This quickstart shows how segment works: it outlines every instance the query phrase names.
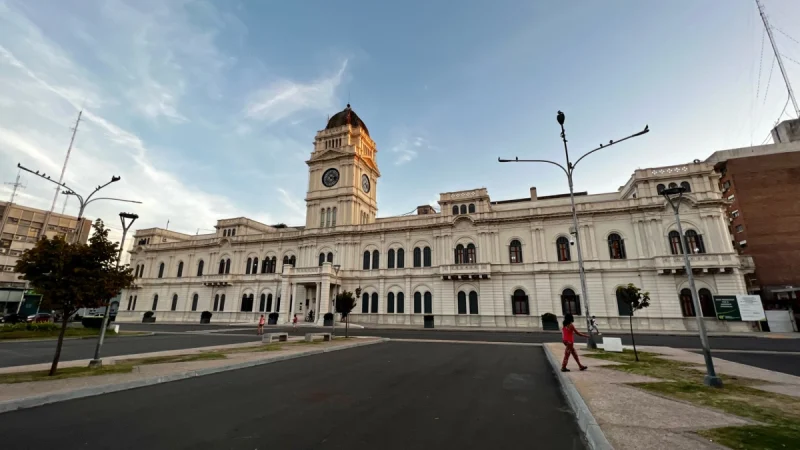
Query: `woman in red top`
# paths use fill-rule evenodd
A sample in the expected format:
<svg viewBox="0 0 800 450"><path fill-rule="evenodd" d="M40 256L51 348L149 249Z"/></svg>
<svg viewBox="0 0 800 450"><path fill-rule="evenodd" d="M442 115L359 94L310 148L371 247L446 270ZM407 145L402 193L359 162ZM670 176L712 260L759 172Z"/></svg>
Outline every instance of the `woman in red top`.
<svg viewBox="0 0 800 450"><path fill-rule="evenodd" d="M573 323L574 319L572 314L567 313L564 318L562 332L562 340L565 346L565 351L561 371L566 372L571 371L566 367L569 360L570 355L572 355L577 363L581 371L586 370L588 367L581 364L577 353L574 347L574 334L584 337L589 337L576 329Z"/></svg>
<svg viewBox="0 0 800 450"><path fill-rule="evenodd" d="M258 324L258 325L257 335L263 335L263 331L265 323L265 317L263 313L260 317Z"/></svg>

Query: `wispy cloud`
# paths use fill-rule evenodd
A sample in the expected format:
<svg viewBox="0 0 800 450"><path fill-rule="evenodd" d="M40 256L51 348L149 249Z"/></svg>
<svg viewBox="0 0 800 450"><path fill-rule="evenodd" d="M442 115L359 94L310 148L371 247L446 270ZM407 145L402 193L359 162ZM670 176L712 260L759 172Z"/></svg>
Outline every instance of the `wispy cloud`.
<svg viewBox="0 0 800 450"><path fill-rule="evenodd" d="M342 82L349 61L345 59L338 70L330 76L308 83L304 83L285 79L277 80L252 94L244 110L245 116L252 119L273 123L291 116L301 111L308 110L323 112L328 112L336 107L336 90Z"/></svg>
<svg viewBox="0 0 800 450"><path fill-rule="evenodd" d="M292 219L293 221L300 222L304 221L306 213L306 208L305 203L303 200L292 195L289 192L282 188L277 188L277 191L281 194L280 201L296 215Z"/></svg>
<svg viewBox="0 0 800 450"><path fill-rule="evenodd" d="M420 136L406 139L402 139L399 143L391 147L390 151L396 155L394 162L395 165L403 165L413 160L418 156L420 151L431 150L437 149L435 146L431 145L428 140Z"/></svg>

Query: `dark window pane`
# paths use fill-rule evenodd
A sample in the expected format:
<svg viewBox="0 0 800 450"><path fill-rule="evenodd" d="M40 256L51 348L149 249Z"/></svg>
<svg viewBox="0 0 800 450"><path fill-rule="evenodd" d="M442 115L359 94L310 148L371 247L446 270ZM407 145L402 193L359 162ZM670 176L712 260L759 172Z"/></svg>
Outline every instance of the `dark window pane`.
<svg viewBox="0 0 800 450"><path fill-rule="evenodd" d="M379 300L377 292L376 292L372 294L371 314L372 313L378 313L379 305L378 307L378 302Z"/></svg>
<svg viewBox="0 0 800 450"><path fill-rule="evenodd" d="M452 208L452 214L454 215L458 215L459 211L459 209L457 205L454 205Z"/></svg>
<svg viewBox="0 0 800 450"><path fill-rule="evenodd" d="M182 261L178 263L177 276L178 278L182 277L182 274L184 265Z"/></svg>
<svg viewBox="0 0 800 450"><path fill-rule="evenodd" d="M695 311L691 291L685 288L680 291L679 299L683 316L688 317L695 317Z"/></svg>
<svg viewBox="0 0 800 450"><path fill-rule="evenodd" d="M469 314L477 314L479 313L478 306L478 296L477 292L473 291L472 290L469 294Z"/></svg>
<svg viewBox="0 0 800 450"><path fill-rule="evenodd" d="M198 263L197 276L202 276L203 274L204 265L204 261L202 260L201 259Z"/></svg>
<svg viewBox="0 0 800 450"><path fill-rule="evenodd" d="M467 300L466 295L463 291L459 291L457 297L457 313L460 314L467 314Z"/></svg>
<svg viewBox="0 0 800 450"><path fill-rule="evenodd" d="M469 204L468 208L468 212L470 213L474 213L476 212L475 205L473 204Z"/></svg>
<svg viewBox="0 0 800 450"><path fill-rule="evenodd" d="M397 313L404 313L404 294L401 292L397 294L396 299L396 307Z"/></svg>
<svg viewBox="0 0 800 450"><path fill-rule="evenodd" d="M522 256L522 246L519 240L513 240L510 244L509 249L509 253L510 263L523 263Z"/></svg>
<svg viewBox="0 0 800 450"><path fill-rule="evenodd" d="M424 296L424 310L425 314L432 314L432 294L429 292L425 292L423 298Z"/></svg>
<svg viewBox="0 0 800 450"><path fill-rule="evenodd" d="M395 250L393 249L389 249L387 253L387 268L391 269L394 268L395 264Z"/></svg>
<svg viewBox="0 0 800 450"><path fill-rule="evenodd" d="M178 297L176 293L175 295L173 295L171 306L171 311L176 311L177 307Z"/></svg>
<svg viewBox="0 0 800 450"><path fill-rule="evenodd" d="M711 293L708 289L703 288L698 291L698 295L701 307L703 317L716 317L716 314L713 301L713 297Z"/></svg>
<svg viewBox="0 0 800 450"><path fill-rule="evenodd" d="M423 251L423 263L424 267L431 267L432 263L432 258L431 251L430 247L425 247Z"/></svg>
<svg viewBox="0 0 800 450"><path fill-rule="evenodd" d="M460 205L460 214L467 214L467 210L466 205Z"/></svg>
<svg viewBox="0 0 800 450"><path fill-rule="evenodd" d="M370 252L368 251L364 251L363 258L363 264L362 269L365 270L369 270L370 268Z"/></svg>
<svg viewBox="0 0 800 450"><path fill-rule="evenodd" d="M378 250L374 250L372 253L372 269L378 269L379 267L379 258L380 258Z"/></svg>
<svg viewBox="0 0 800 450"><path fill-rule="evenodd" d="M630 304L621 296L619 292L616 293L618 312L619 316L628 316L632 315L632 309Z"/></svg>
<svg viewBox="0 0 800 450"><path fill-rule="evenodd" d="M395 294L390 292L387 296L387 313L394 313L395 311Z"/></svg>
<svg viewBox="0 0 800 450"><path fill-rule="evenodd" d="M419 247L415 247L413 251L413 267L421 267L422 263L422 259L421 250Z"/></svg>
<svg viewBox="0 0 800 450"><path fill-rule="evenodd" d="M245 273L248 274L252 273L251 272L252 259L250 258L248 258L246 264L246 269Z"/></svg>
<svg viewBox="0 0 800 450"><path fill-rule="evenodd" d="M404 268L404 249L400 248L397 251L396 255L397 259L397 263L396 265L398 269L400 269Z"/></svg>
<svg viewBox="0 0 800 450"><path fill-rule="evenodd" d="M362 313L368 313L369 311L369 294L365 293L363 293L361 303L362 301Z"/></svg>
<svg viewBox="0 0 800 450"><path fill-rule="evenodd" d="M325 255L324 253L320 253L318 259L318 265L321 267L325 261Z"/></svg>

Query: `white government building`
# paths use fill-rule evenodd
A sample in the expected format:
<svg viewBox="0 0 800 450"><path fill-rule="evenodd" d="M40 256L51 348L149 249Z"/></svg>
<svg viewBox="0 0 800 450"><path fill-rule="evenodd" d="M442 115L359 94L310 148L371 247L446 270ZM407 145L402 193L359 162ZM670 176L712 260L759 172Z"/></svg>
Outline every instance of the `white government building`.
<svg viewBox="0 0 800 450"><path fill-rule="evenodd" d="M145 312L153 310L158 321L199 322L201 311L212 311L212 322L256 322L262 313L279 312L278 323L308 319L311 311L320 325L338 291L361 291L350 321L357 323L422 325L424 316L433 314L435 325L540 328L542 313L585 315L586 309L580 286L568 195L538 196L534 187L527 198L493 201L485 188L439 194L440 213L430 206L419 206L416 215L379 218L376 197L379 176L376 145L363 122L349 106L329 119L326 128L318 132L309 161L306 226L267 225L244 217L218 220L215 234L190 235L159 228L137 230L130 260L137 276L135 286L123 292L118 321L140 321ZM628 316L616 300L615 288L632 282L651 293L652 305L634 316L635 328L658 330L693 330L697 326L681 255L681 244L671 208L658 191L673 184L691 188L681 207L681 216L708 330L750 330L748 322L719 322L714 316L711 295L747 293L742 274L753 272L752 259L735 253L727 228L725 203L718 186L718 175L710 163L696 163L639 170L616 192L576 196L580 237L584 252L590 311L603 329L627 328Z"/></svg>

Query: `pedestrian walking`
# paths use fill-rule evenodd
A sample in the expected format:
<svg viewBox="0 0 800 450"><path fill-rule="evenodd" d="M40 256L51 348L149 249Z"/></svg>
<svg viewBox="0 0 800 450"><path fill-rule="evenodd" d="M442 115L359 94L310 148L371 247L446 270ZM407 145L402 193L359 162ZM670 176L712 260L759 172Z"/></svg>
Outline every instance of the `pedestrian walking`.
<svg viewBox="0 0 800 450"><path fill-rule="evenodd" d="M293 328L296 328L298 320L297 318L297 314L294 314L292 322L293 326Z"/></svg>
<svg viewBox="0 0 800 450"><path fill-rule="evenodd" d="M562 340L565 346L565 354L562 363L561 372L567 372L571 371L567 367L570 355L572 355L577 363L581 371L586 370L588 367L581 364L577 353L574 347L574 334L584 337L589 337L575 328L573 314L567 313L564 318L562 332Z"/></svg>
<svg viewBox="0 0 800 450"><path fill-rule="evenodd" d="M590 320L590 327L589 331L591 332L592 330L598 335L602 335L597 326L597 322L595 316L592 316Z"/></svg>
<svg viewBox="0 0 800 450"><path fill-rule="evenodd" d="M263 313L260 317L258 324L258 325L257 335L263 335L263 333L265 322L265 316Z"/></svg>

